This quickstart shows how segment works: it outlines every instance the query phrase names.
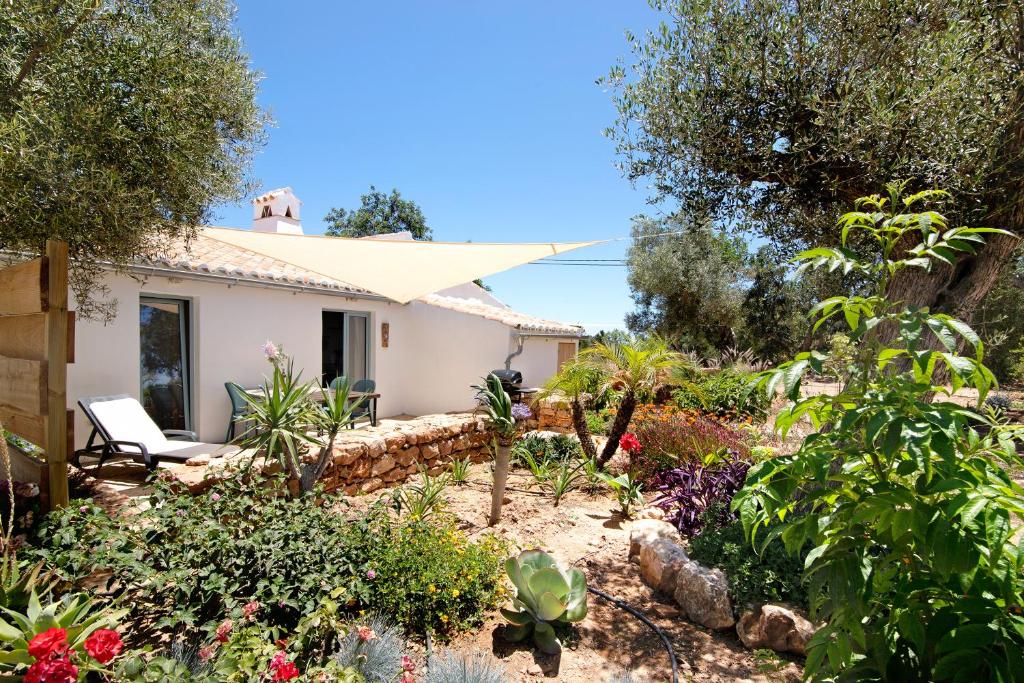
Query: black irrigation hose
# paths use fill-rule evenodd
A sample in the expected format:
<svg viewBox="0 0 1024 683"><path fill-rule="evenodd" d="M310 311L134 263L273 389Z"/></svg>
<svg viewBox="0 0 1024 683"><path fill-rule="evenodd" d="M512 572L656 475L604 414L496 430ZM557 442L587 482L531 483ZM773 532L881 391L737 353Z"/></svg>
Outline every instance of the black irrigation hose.
<svg viewBox="0 0 1024 683"><path fill-rule="evenodd" d="M661 639L668 653L672 669L672 683L678 683L678 673L677 662L674 650L668 637L664 630L654 623L643 614L622 600L613 597L598 589L588 586L587 590L601 598L626 611L640 620L658 635Z"/></svg>

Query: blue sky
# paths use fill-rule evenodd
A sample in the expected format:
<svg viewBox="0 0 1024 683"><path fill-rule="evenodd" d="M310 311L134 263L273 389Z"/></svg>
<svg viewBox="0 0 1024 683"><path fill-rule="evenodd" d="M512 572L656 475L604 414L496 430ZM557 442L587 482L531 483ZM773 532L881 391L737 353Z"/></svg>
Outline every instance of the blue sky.
<svg viewBox="0 0 1024 683"><path fill-rule="evenodd" d="M659 19L644 0L504 3L436 0L432 2L273 2L240 0L238 25L255 67L264 73L260 98L276 121L264 150L256 157L254 171L264 190L290 184L303 202L302 222L306 233L323 233L323 217L333 205L353 209L371 184L386 191L394 187L421 206L438 241L572 241L628 236L631 216L657 210L646 203L647 189L631 186L615 167L614 144L601 134L616 118L611 94L594 83L620 57L628 56L624 30L640 33ZM623 326L622 317L632 308L623 268L589 268L528 265L485 279L503 301L523 312L585 325L591 330ZM249 226L251 218L249 205L219 207L216 212L221 225ZM580 258L619 258L625 253L626 241L574 252Z"/></svg>

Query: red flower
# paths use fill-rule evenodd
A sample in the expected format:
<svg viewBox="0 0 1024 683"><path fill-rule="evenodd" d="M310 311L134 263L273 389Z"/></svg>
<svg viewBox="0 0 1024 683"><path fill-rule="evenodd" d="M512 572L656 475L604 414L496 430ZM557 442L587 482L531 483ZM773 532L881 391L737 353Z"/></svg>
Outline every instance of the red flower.
<svg viewBox="0 0 1024 683"><path fill-rule="evenodd" d="M621 449L631 454L640 451L642 447L636 436L632 433L627 432L620 438L619 445Z"/></svg>
<svg viewBox="0 0 1024 683"><path fill-rule="evenodd" d="M28 651L30 655L39 660L45 659L62 654L67 650L67 633L65 629L61 628L51 628L43 632L34 636L28 645Z"/></svg>
<svg viewBox="0 0 1024 683"><path fill-rule="evenodd" d="M98 629L87 638L84 643L84 648L87 654L97 661L102 664L107 664L119 654L123 649L124 645L119 635L116 631L109 629Z"/></svg>
<svg viewBox="0 0 1024 683"><path fill-rule="evenodd" d="M276 653L271 660L270 665L270 670L275 671L279 668L287 663L287 653L282 650Z"/></svg>
<svg viewBox="0 0 1024 683"><path fill-rule="evenodd" d="M30 666L23 679L23 683L76 683L78 675L78 670L68 657L60 655L40 659Z"/></svg>
<svg viewBox="0 0 1024 683"><path fill-rule="evenodd" d="M216 640L222 643L226 643L233 628L233 623L231 619L226 619L217 627L215 635Z"/></svg>
<svg viewBox="0 0 1024 683"><path fill-rule="evenodd" d="M296 666L293 662L287 662L274 669L272 681L276 682L283 681L288 681L298 677L299 676L299 672Z"/></svg>

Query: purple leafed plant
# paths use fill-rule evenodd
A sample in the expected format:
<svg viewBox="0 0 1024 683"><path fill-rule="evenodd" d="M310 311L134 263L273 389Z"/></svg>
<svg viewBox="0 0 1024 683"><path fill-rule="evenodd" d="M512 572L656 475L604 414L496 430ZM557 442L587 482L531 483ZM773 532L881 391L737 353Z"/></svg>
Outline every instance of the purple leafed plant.
<svg viewBox="0 0 1024 683"><path fill-rule="evenodd" d="M731 515L728 507L734 495L743 486L750 463L731 454L708 465L700 463L686 463L674 468L662 471L653 476L652 491L656 491L658 495L653 504L666 511L666 520L676 526L683 536L692 537L700 532L704 522L702 515L707 508L716 503L723 503L723 515Z"/></svg>

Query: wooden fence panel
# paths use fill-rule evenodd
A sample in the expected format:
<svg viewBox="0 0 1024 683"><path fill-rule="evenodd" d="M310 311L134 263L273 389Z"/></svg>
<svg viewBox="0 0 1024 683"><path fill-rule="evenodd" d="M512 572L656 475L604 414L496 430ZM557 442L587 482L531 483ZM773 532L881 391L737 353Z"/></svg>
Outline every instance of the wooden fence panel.
<svg viewBox="0 0 1024 683"><path fill-rule="evenodd" d="M73 445L73 412L67 410L67 363L73 359L74 333L74 316L68 310L68 252L66 243L48 240L44 257L0 269L0 336L0 420L9 431L44 449L47 469L42 478L48 486L48 503L56 508L68 503L67 456Z"/></svg>
<svg viewBox="0 0 1024 683"><path fill-rule="evenodd" d="M35 259L0 270L0 292L4 293L0 301L0 314L24 314L46 312L48 297L48 264L46 259Z"/></svg>

